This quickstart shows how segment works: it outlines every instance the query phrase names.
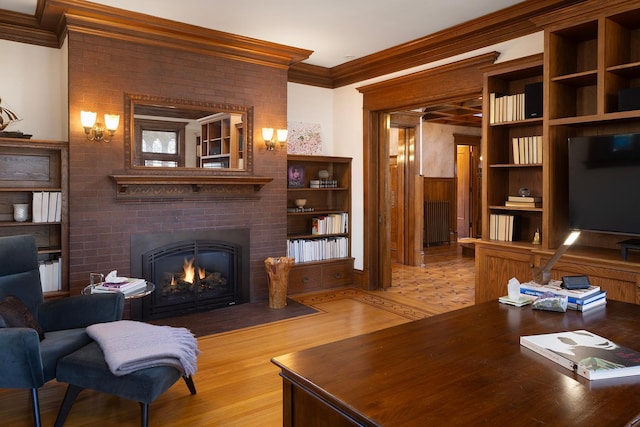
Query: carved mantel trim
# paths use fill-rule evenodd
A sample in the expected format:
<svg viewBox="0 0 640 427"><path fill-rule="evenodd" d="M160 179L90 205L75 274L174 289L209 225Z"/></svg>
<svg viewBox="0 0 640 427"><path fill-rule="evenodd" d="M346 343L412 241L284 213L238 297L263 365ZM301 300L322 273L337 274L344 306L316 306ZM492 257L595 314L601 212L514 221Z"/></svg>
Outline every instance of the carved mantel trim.
<svg viewBox="0 0 640 427"><path fill-rule="evenodd" d="M246 176L213 176L197 175L193 176L179 175L147 175L118 174L109 176L116 184L116 199L123 200L157 200L182 198L183 199L209 199L213 198L232 199L254 199L258 197L257 193L267 184L274 179L270 177Z"/></svg>

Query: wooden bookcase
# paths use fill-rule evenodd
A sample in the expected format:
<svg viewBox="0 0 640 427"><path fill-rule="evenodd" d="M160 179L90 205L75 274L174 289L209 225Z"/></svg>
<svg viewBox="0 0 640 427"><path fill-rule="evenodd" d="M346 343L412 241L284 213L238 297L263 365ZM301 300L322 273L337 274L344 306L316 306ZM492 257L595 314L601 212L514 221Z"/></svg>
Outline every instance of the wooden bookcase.
<svg viewBox="0 0 640 427"><path fill-rule="evenodd" d="M296 242L301 246L305 242L310 246L315 246L328 250L327 245L335 245L324 241L339 240L343 242L343 253L331 255L328 259L320 259L312 254L302 261L298 259L289 275L288 294L308 292L351 285L353 281L353 260L350 247L351 239L351 158L322 156L288 155L287 160L287 176L294 169L303 174L298 187L288 186L287 193L287 235L288 255L293 257L292 242ZM314 219L325 217L334 214L346 214L345 228L337 232L328 232L324 234L313 234ZM317 186L311 187L313 181L320 181L319 171L328 171L329 178ZM297 208L296 199L307 199L304 208Z"/></svg>
<svg viewBox="0 0 640 427"><path fill-rule="evenodd" d="M199 158L199 166L205 168L243 168L243 151L239 147L243 145L241 116L222 113L220 113L201 121L201 137L200 144L201 150Z"/></svg>
<svg viewBox="0 0 640 427"><path fill-rule="evenodd" d="M5 138L0 138L0 236L6 236L24 234L30 234L35 236L39 254L39 260L47 262L60 259L60 279L61 287L59 291L45 293L45 297L69 296L68 277L68 142ZM33 222L33 192L61 192L61 215L59 221ZM13 204L29 204L29 218L24 222L18 222L13 219Z"/></svg>
<svg viewBox="0 0 640 427"><path fill-rule="evenodd" d="M618 94L621 89L640 87L640 8L637 3L619 0L608 1L591 0L538 19L536 23L545 29L544 55L541 68L539 57L531 57L494 65L486 71L484 92L486 109L489 93L496 92L513 93L529 80L543 81L544 117L541 121L529 120L491 125L488 118L484 121L483 155L486 179L483 185L483 237L476 248L476 302L491 300L506 294L506 285L511 276L523 281L532 280L531 265L544 265L569 234L568 219L568 138L573 137L640 132L640 110L618 111ZM600 286L607 291L607 298L640 304L640 253L623 262L618 242L629 237L620 234L588 232L583 231L579 239L553 268L552 277L558 279L563 275L588 274L593 284ZM542 196L542 208L517 212L524 219L520 224L521 239L515 242L489 241L489 214L502 210L503 198L520 185L525 185ZM506 140L520 132L541 131L543 136L543 161L541 166L512 166ZM541 227L542 245L530 244L534 227Z"/></svg>
<svg viewBox="0 0 640 427"><path fill-rule="evenodd" d="M535 162L519 163L514 160L514 151L513 142L514 138L525 138L542 135L543 117L495 122L491 122L491 114L485 114L483 118L483 144L482 149L484 176L483 207L483 220L482 235L490 237L491 215L502 214L514 216L516 220L514 224L513 239L515 243L529 246L536 231L544 233L543 216L545 201L543 194L544 183L543 181L544 157ZM493 109L492 94L511 96L523 94L525 85L542 81L543 63L542 54L494 66L485 73L484 80L483 109L488 112ZM542 197L542 207L521 207L505 206L509 196L518 196L520 188L528 188L531 196ZM544 142L541 150L544 156Z"/></svg>

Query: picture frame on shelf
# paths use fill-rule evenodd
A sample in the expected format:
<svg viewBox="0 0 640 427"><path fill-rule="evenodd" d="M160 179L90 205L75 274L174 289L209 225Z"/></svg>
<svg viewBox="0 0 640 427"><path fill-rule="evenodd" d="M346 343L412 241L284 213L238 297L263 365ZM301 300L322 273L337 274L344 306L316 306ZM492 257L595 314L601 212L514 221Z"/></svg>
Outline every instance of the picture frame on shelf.
<svg viewBox="0 0 640 427"><path fill-rule="evenodd" d="M300 165L290 165L288 169L288 188L302 188L306 187L305 174L305 170L304 166Z"/></svg>

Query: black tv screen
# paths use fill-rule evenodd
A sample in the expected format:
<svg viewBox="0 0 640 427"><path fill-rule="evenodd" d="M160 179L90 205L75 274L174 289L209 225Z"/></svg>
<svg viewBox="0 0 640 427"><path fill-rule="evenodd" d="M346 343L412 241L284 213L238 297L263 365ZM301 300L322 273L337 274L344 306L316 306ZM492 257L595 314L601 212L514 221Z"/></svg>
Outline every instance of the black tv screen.
<svg viewBox="0 0 640 427"><path fill-rule="evenodd" d="M640 235L640 133L569 138L569 226L574 229Z"/></svg>

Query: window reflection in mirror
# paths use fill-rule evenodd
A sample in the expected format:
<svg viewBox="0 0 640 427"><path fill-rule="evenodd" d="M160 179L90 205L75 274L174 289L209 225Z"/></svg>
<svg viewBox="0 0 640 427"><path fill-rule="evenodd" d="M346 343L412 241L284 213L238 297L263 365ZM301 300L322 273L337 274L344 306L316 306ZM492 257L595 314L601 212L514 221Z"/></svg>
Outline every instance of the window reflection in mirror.
<svg viewBox="0 0 640 427"><path fill-rule="evenodd" d="M159 168L182 168L215 169L219 171L246 171L250 162L252 142L249 134L252 108L223 104L213 104L138 95L127 95L129 108L126 112L130 123L130 163L132 167Z"/></svg>

